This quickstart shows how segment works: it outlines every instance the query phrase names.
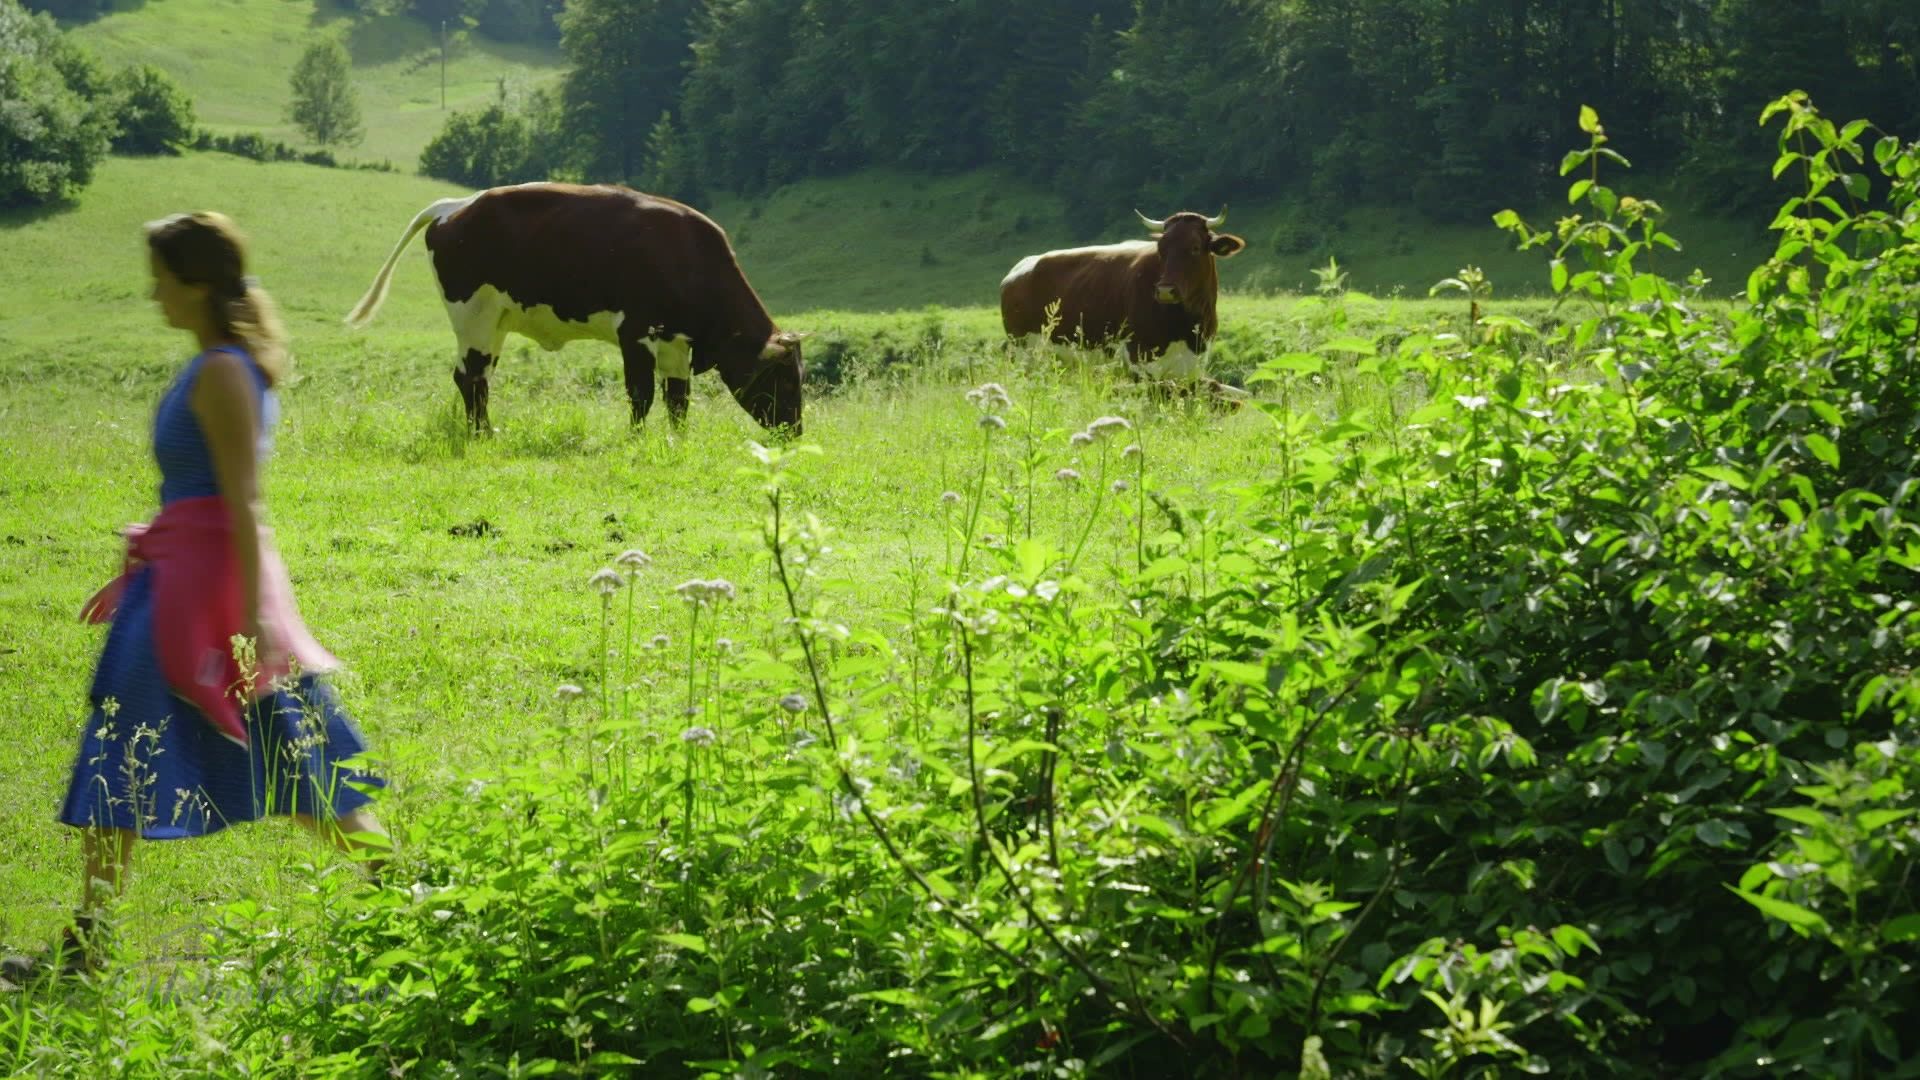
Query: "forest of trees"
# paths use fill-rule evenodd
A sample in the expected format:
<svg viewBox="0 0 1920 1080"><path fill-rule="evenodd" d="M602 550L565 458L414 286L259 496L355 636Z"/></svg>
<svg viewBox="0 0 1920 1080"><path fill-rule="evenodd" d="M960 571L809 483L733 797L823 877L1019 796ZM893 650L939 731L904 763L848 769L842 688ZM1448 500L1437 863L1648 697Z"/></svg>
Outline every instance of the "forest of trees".
<svg viewBox="0 0 1920 1080"><path fill-rule="evenodd" d="M1363 0L975 0L569 0L558 21L573 69L560 113L578 144L573 165L590 179L629 179L695 197L704 190L759 191L802 177L883 165L938 172L996 165L1069 194L1085 225L1105 219L1114 205L1203 206L1252 197L1409 203L1435 219L1480 219L1497 205L1547 193L1579 104L1594 105L1637 166L1695 182L1701 198L1739 206L1761 198L1770 137L1756 125L1760 107L1787 89L1806 89L1830 116L1864 116L1907 136L1920 128L1920 6L1905 0Z"/></svg>
<svg viewBox="0 0 1920 1080"><path fill-rule="evenodd" d="M1701 201L1747 209L1764 202L1770 138L1756 124L1761 106L1790 89L1806 90L1829 116L1866 117L1900 135L1920 133L1920 5L1908 0L1066 0L937 0L909 5L892 0L335 0L358 12L407 14L501 39L559 40L572 66L561 94L457 118L422 167L454 181L483 184L550 176L623 181L694 199L714 189L755 194L798 178L882 165L934 172L997 166L1067 194L1077 225L1091 229L1120 206L1193 207L1284 196L1316 203L1405 203L1438 220L1481 220L1492 208L1547 195L1579 104L1593 105L1636 166L1689 184ZM103 0L28 0L65 18L86 18Z"/></svg>

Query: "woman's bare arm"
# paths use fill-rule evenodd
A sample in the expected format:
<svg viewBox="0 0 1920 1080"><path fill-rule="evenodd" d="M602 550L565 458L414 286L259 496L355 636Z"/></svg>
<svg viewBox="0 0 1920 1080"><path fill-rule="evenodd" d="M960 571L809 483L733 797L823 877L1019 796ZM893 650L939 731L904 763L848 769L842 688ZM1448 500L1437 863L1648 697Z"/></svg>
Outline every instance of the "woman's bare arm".
<svg viewBox="0 0 1920 1080"><path fill-rule="evenodd" d="M261 641L260 543L259 538L260 506L258 467L259 410L256 401L256 384L245 360L231 353L218 350L205 359L188 402L206 440L219 492L228 507L231 537L242 590L243 631L255 639L256 648L264 652L267 643Z"/></svg>

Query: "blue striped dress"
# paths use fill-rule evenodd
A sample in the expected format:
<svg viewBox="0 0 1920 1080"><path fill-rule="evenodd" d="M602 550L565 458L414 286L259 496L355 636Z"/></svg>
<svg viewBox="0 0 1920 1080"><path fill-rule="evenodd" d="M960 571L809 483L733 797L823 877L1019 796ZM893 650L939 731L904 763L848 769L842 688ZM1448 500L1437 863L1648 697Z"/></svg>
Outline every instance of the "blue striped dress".
<svg viewBox="0 0 1920 1080"><path fill-rule="evenodd" d="M248 745L243 748L222 737L192 704L173 694L161 673L153 642L152 567L143 567L129 583L112 621L90 690L91 709L59 821L72 826L129 829L148 839L174 839L208 834L238 822L294 812L329 820L365 806L383 781L354 769L348 760L365 750L364 738L325 680L303 674L294 685L254 701L247 711ZM161 503L219 494L208 446L189 404L191 389L210 351L194 357L162 396L155 418L152 447L161 472ZM222 347L246 359L257 389L264 459L278 405L262 371L242 349Z"/></svg>

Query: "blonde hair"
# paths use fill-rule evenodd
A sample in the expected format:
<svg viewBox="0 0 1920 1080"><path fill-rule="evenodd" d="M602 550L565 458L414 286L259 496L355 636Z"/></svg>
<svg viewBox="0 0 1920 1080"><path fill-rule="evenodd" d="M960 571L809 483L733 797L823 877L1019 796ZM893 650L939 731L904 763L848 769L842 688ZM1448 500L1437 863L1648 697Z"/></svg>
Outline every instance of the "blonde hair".
<svg viewBox="0 0 1920 1080"><path fill-rule="evenodd" d="M290 369L287 337L273 300L245 270L245 239L231 219L213 210L173 215L147 224L145 230L150 249L174 277L184 284L208 286L212 320L219 333L243 343L271 385L282 383Z"/></svg>

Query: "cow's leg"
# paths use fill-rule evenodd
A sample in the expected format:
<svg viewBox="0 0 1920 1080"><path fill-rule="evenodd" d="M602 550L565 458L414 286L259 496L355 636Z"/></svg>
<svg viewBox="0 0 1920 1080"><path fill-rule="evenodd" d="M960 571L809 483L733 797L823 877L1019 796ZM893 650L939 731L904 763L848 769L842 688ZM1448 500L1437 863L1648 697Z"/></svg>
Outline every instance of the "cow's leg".
<svg viewBox="0 0 1920 1080"><path fill-rule="evenodd" d="M455 335L460 356L452 375L460 391L468 420L477 433L491 434L488 412L490 372L503 348L505 333L503 326L504 310L497 292L485 286L466 300L445 304Z"/></svg>
<svg viewBox="0 0 1920 1080"><path fill-rule="evenodd" d="M658 362L658 372L664 383L666 401L670 418L676 427L683 425L687 415L690 395L691 363L691 347L685 338L676 338L654 341L653 346Z"/></svg>
<svg viewBox="0 0 1920 1080"><path fill-rule="evenodd" d="M654 386L655 357L646 343L636 340L622 340L621 347L624 363L624 379L631 410L631 423L637 426L644 422L652 406L655 391Z"/></svg>
<svg viewBox="0 0 1920 1080"><path fill-rule="evenodd" d="M690 396L690 379L667 378L663 380L665 393L665 398L671 420L677 427L684 424L688 412Z"/></svg>
<svg viewBox="0 0 1920 1080"><path fill-rule="evenodd" d="M496 358L477 349L468 349L452 374L462 396L468 422L477 433L490 434L492 430L488 419L489 375Z"/></svg>

